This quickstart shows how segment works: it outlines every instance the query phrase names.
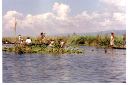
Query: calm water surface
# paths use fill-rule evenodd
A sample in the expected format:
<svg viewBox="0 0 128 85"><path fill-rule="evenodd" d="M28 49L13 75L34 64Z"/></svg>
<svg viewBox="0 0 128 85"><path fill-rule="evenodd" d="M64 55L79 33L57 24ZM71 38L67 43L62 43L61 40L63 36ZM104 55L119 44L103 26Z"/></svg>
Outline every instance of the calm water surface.
<svg viewBox="0 0 128 85"><path fill-rule="evenodd" d="M102 82L107 83L105 82L121 83L125 83L126 81L126 50L113 49L108 49L106 54L104 49L97 49L94 47L82 47L85 51L85 53L83 54L73 54L53 55L33 54L26 54L20 55L13 53L3 52L3 82L6 83L16 83L14 82L21 83L43 83L62 82L66 82L73 83L77 82L82 83L98 83Z"/></svg>

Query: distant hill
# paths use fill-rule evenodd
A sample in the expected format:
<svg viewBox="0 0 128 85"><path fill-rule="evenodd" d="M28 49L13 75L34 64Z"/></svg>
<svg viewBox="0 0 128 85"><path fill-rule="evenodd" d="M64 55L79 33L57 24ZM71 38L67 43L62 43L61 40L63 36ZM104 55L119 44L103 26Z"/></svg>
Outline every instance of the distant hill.
<svg viewBox="0 0 128 85"><path fill-rule="evenodd" d="M110 30L108 31L103 31L95 33L95 34L99 34L103 35L106 34L110 34L112 31L113 33L114 31L115 35L122 35L126 33L126 30Z"/></svg>
<svg viewBox="0 0 128 85"><path fill-rule="evenodd" d="M108 35L112 33L110 32L114 32L116 36L117 35L122 35L126 33L126 30L107 30L109 31L104 31L94 32L82 33L69 33L57 34L54 36L62 36L75 34L80 35L93 35L94 36L99 34L100 35Z"/></svg>
<svg viewBox="0 0 128 85"><path fill-rule="evenodd" d="M96 32L84 33L77 33L80 35L99 35L97 34L102 35L107 35L111 33L112 32L114 32L116 36L117 35L122 35L126 33L126 30L107 30L109 31L104 31Z"/></svg>

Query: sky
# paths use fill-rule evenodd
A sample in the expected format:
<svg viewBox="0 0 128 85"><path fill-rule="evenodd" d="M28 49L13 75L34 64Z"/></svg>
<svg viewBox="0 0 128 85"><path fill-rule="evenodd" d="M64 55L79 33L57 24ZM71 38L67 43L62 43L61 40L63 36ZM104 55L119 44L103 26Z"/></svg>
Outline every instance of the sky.
<svg viewBox="0 0 128 85"><path fill-rule="evenodd" d="M14 26L15 18L17 23L16 28L16 34L18 35L20 34L26 36L38 36L41 32L45 32L48 35L62 34L69 33L83 33L94 32L110 30L122 30L126 29L125 18L125 0L2 0L2 28L2 35L5 36L14 36Z"/></svg>

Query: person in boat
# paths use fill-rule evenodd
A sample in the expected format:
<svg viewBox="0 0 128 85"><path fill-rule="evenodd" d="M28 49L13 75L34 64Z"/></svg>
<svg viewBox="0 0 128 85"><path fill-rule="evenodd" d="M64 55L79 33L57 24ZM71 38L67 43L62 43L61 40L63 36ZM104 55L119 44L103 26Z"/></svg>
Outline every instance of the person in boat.
<svg viewBox="0 0 128 85"><path fill-rule="evenodd" d="M18 35L18 43L20 44L22 39L21 35Z"/></svg>
<svg viewBox="0 0 128 85"><path fill-rule="evenodd" d="M114 33L112 31L110 39L110 46L113 47L114 47Z"/></svg>
<svg viewBox="0 0 128 85"><path fill-rule="evenodd" d="M39 40L40 45L41 44L45 42L45 33L41 32L40 35Z"/></svg>
<svg viewBox="0 0 128 85"><path fill-rule="evenodd" d="M126 34L124 34L123 37L123 47L126 47Z"/></svg>
<svg viewBox="0 0 128 85"><path fill-rule="evenodd" d="M32 41L29 36L28 38L27 36L26 43L27 45L31 45Z"/></svg>

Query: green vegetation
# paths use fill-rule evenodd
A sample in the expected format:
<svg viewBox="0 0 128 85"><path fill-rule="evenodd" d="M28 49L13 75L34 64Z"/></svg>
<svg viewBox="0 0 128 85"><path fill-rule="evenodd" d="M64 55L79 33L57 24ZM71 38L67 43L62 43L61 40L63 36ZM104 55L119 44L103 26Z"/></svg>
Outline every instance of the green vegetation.
<svg viewBox="0 0 128 85"><path fill-rule="evenodd" d="M19 46L9 47L3 47L3 51L12 52L19 53L17 54L30 53L35 53L50 54L62 54L66 53L69 54L73 53L78 54L84 52L82 50L75 47L62 48L54 47L48 47L50 46L46 47L45 45L38 46L40 45L34 46L27 46L17 45Z"/></svg>
<svg viewBox="0 0 128 85"><path fill-rule="evenodd" d="M79 45L90 46L105 47L106 47L106 48L110 46L110 36L108 35L104 35L90 36L84 36L77 35L73 36L70 36L67 41L68 44L71 45ZM114 40L115 46L122 46L123 44L123 37L121 36L115 36L115 42Z"/></svg>
<svg viewBox="0 0 128 85"><path fill-rule="evenodd" d="M110 44L110 36L108 35L101 35L93 36L77 35L69 35L67 36L48 36L42 41L46 43L44 44L40 44L39 39L37 38L31 37L32 41L32 42L34 45L29 46L25 45L21 45L17 44L13 47L3 47L3 51L6 51L20 53L49 53L47 54L51 53L53 54L53 53L57 54L56 53L60 54L69 53L82 53L82 50L75 47L78 46L92 46L101 47L108 48ZM118 46L119 47L123 45L123 36L115 36L115 46ZM15 41L16 38L7 37L9 38L4 38L3 37L2 42L7 42L5 41L11 42L11 43ZM54 40L55 42L52 47L48 46L50 40ZM65 43L64 47L61 47L59 41L60 43L60 40L64 41ZM26 38L27 37L23 37L24 41ZM18 41L18 38L17 39Z"/></svg>

